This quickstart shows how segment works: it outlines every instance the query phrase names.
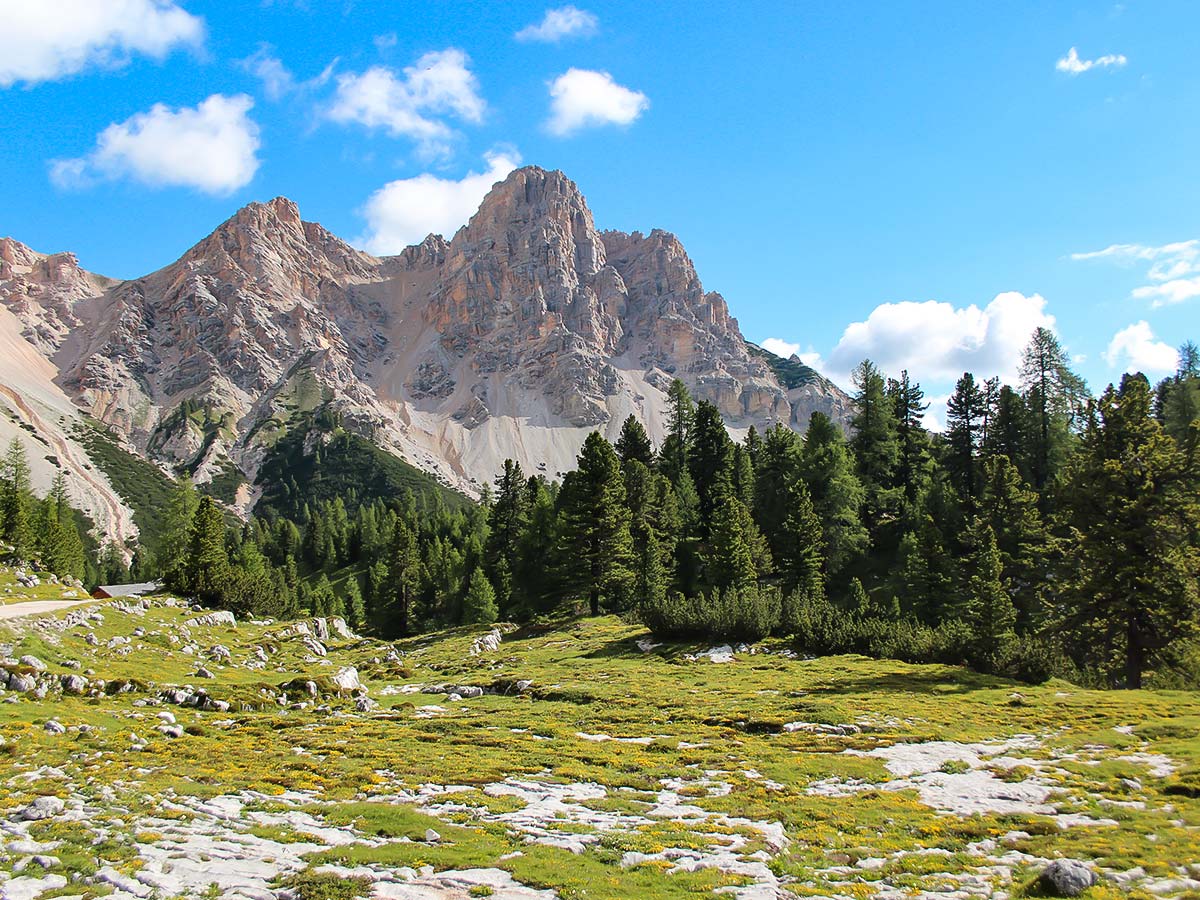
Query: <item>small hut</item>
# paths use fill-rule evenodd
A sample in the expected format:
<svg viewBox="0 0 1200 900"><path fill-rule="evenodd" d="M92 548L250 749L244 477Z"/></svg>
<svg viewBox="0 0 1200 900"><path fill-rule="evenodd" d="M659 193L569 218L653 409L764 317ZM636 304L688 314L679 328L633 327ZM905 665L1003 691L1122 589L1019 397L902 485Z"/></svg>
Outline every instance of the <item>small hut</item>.
<svg viewBox="0 0 1200 900"><path fill-rule="evenodd" d="M92 598L100 599L137 598L159 591L160 585L156 582L138 583L119 585L98 586L91 594Z"/></svg>

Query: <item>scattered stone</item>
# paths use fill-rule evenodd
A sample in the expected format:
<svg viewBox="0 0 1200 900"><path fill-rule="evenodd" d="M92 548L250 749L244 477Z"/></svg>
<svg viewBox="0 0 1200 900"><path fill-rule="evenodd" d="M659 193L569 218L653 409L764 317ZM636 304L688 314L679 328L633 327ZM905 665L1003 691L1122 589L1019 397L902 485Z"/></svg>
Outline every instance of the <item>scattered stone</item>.
<svg viewBox="0 0 1200 900"><path fill-rule="evenodd" d="M19 664L37 670L35 671L43 672L47 671L47 665L34 655L25 655L19 658Z"/></svg>
<svg viewBox="0 0 1200 900"><path fill-rule="evenodd" d="M223 626L236 627L236 620L234 615L231 611L225 610L219 610L203 616L197 617L187 620L184 624L189 627L214 626Z"/></svg>
<svg viewBox="0 0 1200 900"><path fill-rule="evenodd" d="M60 682L64 693L78 695L83 694L87 689L89 684L87 679L80 675L75 674L61 675Z"/></svg>
<svg viewBox="0 0 1200 900"><path fill-rule="evenodd" d="M195 673L195 677L207 679L212 679L216 677L214 673L213 673L205 667L200 666Z"/></svg>
<svg viewBox="0 0 1200 900"><path fill-rule="evenodd" d="M63 800L57 797L49 796L40 796L17 812L17 818L24 821L42 821L59 815L65 810L65 804Z"/></svg>
<svg viewBox="0 0 1200 900"><path fill-rule="evenodd" d="M502 640L502 635L499 629L494 628L486 634L475 638L470 648L469 652L471 656L475 656L485 652L494 652L498 650Z"/></svg>
<svg viewBox="0 0 1200 900"><path fill-rule="evenodd" d="M352 667L345 667L338 670L330 679L340 690L348 692L358 690L361 686L358 674L356 668Z"/></svg>
<svg viewBox="0 0 1200 900"><path fill-rule="evenodd" d="M60 723L52 719L47 721L43 727L46 732L53 735L59 735L65 733L67 729Z"/></svg>
<svg viewBox="0 0 1200 900"><path fill-rule="evenodd" d="M440 834L435 830L431 828L426 830L424 837L426 842L431 843L440 843L442 839Z"/></svg>
<svg viewBox="0 0 1200 900"><path fill-rule="evenodd" d="M1065 897L1075 897L1096 883L1095 873L1082 861L1067 859L1060 859L1052 862L1041 872L1038 878L1039 885L1054 896Z"/></svg>

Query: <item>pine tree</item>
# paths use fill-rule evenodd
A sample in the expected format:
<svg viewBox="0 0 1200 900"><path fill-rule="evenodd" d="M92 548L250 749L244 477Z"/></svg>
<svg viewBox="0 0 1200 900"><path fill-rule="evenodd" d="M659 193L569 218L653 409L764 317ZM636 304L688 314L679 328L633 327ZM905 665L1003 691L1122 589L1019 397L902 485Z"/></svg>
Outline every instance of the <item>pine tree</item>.
<svg viewBox="0 0 1200 900"><path fill-rule="evenodd" d="M972 627L975 657L986 668L994 668L1013 640L1017 613L1002 579L1002 564L995 534L987 524L977 523L972 536L976 548L971 560L966 600L967 620Z"/></svg>
<svg viewBox="0 0 1200 900"><path fill-rule="evenodd" d="M988 415L989 423L982 449L985 456L1006 456L1018 469L1024 478L1032 479L1032 470L1028 463L1030 451L1025 439L1030 430L1027 409L1021 396L1007 384L997 390L993 406Z"/></svg>
<svg viewBox="0 0 1200 900"><path fill-rule="evenodd" d="M377 617L377 629L386 636L407 636L410 632L412 608L419 586L420 576L420 559L416 535L404 520L397 518L387 557L387 580L385 584L383 602L375 604L374 612Z"/></svg>
<svg viewBox="0 0 1200 900"><path fill-rule="evenodd" d="M554 494L545 480L535 476L526 484L529 512L528 522L519 542L517 565L514 574L514 609L525 616L548 610L560 596L559 523Z"/></svg>
<svg viewBox="0 0 1200 900"><path fill-rule="evenodd" d="M678 493L681 486L681 481L688 471L688 451L695 413L695 406L687 389L681 380L675 379L668 390L668 403L669 407L666 438L659 452L659 468L671 481Z"/></svg>
<svg viewBox="0 0 1200 900"><path fill-rule="evenodd" d="M996 539L1002 564L1002 579L1009 591L1017 611L1016 631L1023 634L1033 631L1042 624L1043 591L1048 582L1051 547L1048 534L1038 507L1038 495L1030 489L1007 456L996 456L984 460L982 469L981 492L977 510L980 520L990 528Z"/></svg>
<svg viewBox="0 0 1200 900"><path fill-rule="evenodd" d="M357 577L351 576L346 582L344 598L347 618L352 628L356 630L364 628L367 622L366 617L366 611L364 601Z"/></svg>
<svg viewBox="0 0 1200 900"><path fill-rule="evenodd" d="M700 532L703 536L714 512L715 504L714 491L718 478L725 477L732 490L734 447L717 407L708 401L701 401L696 407L695 417L688 453L689 470L699 499Z"/></svg>
<svg viewBox="0 0 1200 900"><path fill-rule="evenodd" d="M632 413L624 421L619 438L615 446L616 451L623 464L636 461L648 467L652 466L654 462L654 452L651 442L643 425Z"/></svg>
<svg viewBox="0 0 1200 900"><path fill-rule="evenodd" d="M856 389L851 427L853 437L850 444L857 466L857 474L865 491L862 515L864 522L871 531L894 515L898 494L894 486L900 451L894 405L888 397L883 375L870 360L863 360L851 376Z"/></svg>
<svg viewBox="0 0 1200 900"><path fill-rule="evenodd" d="M463 624L491 624L498 620L498 612L495 595L492 586L483 571L477 568L470 576L468 588L463 601Z"/></svg>
<svg viewBox="0 0 1200 900"><path fill-rule="evenodd" d="M855 472L854 460L839 428L824 413L814 412L810 419L800 459L800 473L806 485L823 532L822 555L828 575L833 575L841 572L867 552L869 537L860 515L865 499L865 491Z"/></svg>
<svg viewBox="0 0 1200 900"><path fill-rule="evenodd" d="M734 494L728 475L720 474L712 491L713 510L705 564L709 583L713 588L741 590L755 584L759 575L759 564L765 551L765 541L754 522L751 512Z"/></svg>
<svg viewBox="0 0 1200 900"><path fill-rule="evenodd" d="M12 546L12 553L18 559L25 559L34 548L34 540L30 520L31 495L30 480L30 470L23 443L15 436L10 443L0 467L0 538Z"/></svg>
<svg viewBox="0 0 1200 900"><path fill-rule="evenodd" d="M965 499L972 501L977 497L979 488L979 476L977 458L983 435L987 413L987 407L983 391L978 387L972 374L967 371L957 382L953 393L947 402L946 432L947 454L945 464L953 483Z"/></svg>
<svg viewBox="0 0 1200 900"><path fill-rule="evenodd" d="M193 518L187 554L183 569L183 581L180 589L195 597L205 606L219 606L229 574L229 561L225 544L225 526L222 512L212 498L206 495L200 499Z"/></svg>
<svg viewBox="0 0 1200 900"><path fill-rule="evenodd" d="M561 491L563 551L571 561L570 585L587 596L592 616L599 615L602 603L620 607L631 576L629 566L633 556L630 522L620 464L612 445L597 432L592 432L585 441L577 462L577 469L568 474Z"/></svg>
<svg viewBox="0 0 1200 900"><path fill-rule="evenodd" d="M889 392L894 406L898 444L898 458L896 470L897 483L908 506L914 504L929 478L931 463L929 447L929 436L922 423L928 404L924 402L924 394L919 384L910 380L907 370L903 370L900 379L889 383Z"/></svg>
<svg viewBox="0 0 1200 900"><path fill-rule="evenodd" d="M1189 340L1180 347L1178 368L1174 377L1167 382L1162 412L1162 420L1165 430L1180 444L1184 443L1189 427L1200 418L1200 348Z"/></svg>
<svg viewBox="0 0 1200 900"><path fill-rule="evenodd" d="M778 558L782 551L783 527L795 498L795 486L801 475L801 449L799 436L781 424L777 424L766 432L759 454L759 465L755 477L754 515L757 522L767 537L774 555Z"/></svg>
<svg viewBox="0 0 1200 900"><path fill-rule="evenodd" d="M1032 428L1026 438L1031 450L1031 465L1034 486L1040 491L1054 478L1069 452L1070 430L1075 423L1087 391L1083 380L1070 369L1068 356L1056 337L1046 327L1038 327L1023 353L1021 369L1026 405L1030 412Z"/></svg>
<svg viewBox="0 0 1200 900"><path fill-rule="evenodd" d="M501 610L509 613L512 603L512 574L517 564L518 547L521 536L528 524L528 500L527 481L518 462L506 458L501 474L495 480L495 498L488 517L489 530L485 546L485 553L490 580L490 586L494 585L496 600Z"/></svg>
<svg viewBox="0 0 1200 900"><path fill-rule="evenodd" d="M1075 538L1066 573L1073 583L1069 622L1081 631L1084 648L1094 640L1118 650L1124 660L1123 682L1127 688L1140 688L1144 673L1160 650L1195 633L1199 607L1200 551L1196 548L1200 527L1200 474L1151 414L1151 390L1143 375L1126 375L1117 391L1110 386L1095 406L1063 492Z"/></svg>
<svg viewBox="0 0 1200 900"><path fill-rule="evenodd" d="M785 595L797 592L808 599L825 598L822 550L823 539L822 530L804 482L798 479L792 485L790 508L782 529L783 534L782 547L777 557L778 567L782 578Z"/></svg>

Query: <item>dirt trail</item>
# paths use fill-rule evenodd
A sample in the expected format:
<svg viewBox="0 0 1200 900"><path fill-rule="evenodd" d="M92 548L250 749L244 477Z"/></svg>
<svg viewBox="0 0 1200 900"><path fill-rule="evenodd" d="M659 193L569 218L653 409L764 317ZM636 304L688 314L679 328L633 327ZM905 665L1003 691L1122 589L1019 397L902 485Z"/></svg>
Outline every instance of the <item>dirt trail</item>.
<svg viewBox="0 0 1200 900"><path fill-rule="evenodd" d="M93 598L78 600L52 600L19 602L4 605L0 605L0 620L10 619L33 615L50 613L88 603L96 602Z"/></svg>
<svg viewBox="0 0 1200 900"><path fill-rule="evenodd" d="M102 532L123 545L128 539L136 536L137 532L129 514L107 484L95 477L78 458L75 451L54 428L49 425L19 394L7 386L0 384L0 394L10 400L18 411L39 433L49 440L62 464L94 491L103 505L107 521L99 524Z"/></svg>

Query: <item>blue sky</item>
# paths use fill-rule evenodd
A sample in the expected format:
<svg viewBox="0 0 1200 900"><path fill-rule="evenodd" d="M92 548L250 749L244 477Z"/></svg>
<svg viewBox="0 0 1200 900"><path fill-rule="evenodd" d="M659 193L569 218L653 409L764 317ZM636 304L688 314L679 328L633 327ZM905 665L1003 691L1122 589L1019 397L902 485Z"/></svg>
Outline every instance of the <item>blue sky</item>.
<svg viewBox="0 0 1200 900"><path fill-rule="evenodd" d="M1050 320L1094 389L1133 366L1159 377L1173 366L1173 347L1200 334L1200 67L1195 64L1200 7L1187 0L1109 2L575 3L325 0L226 3L195 0L0 0L0 173L0 230L44 252L72 249L85 267L116 277L134 277L174 259L242 204L283 194L297 201L304 216L375 252L393 251L430 226L451 232L492 179L519 161L563 170L580 184L601 228L674 230L685 243L707 287L724 293L747 338L793 345L840 381L858 356L870 354L892 373L906 366L937 398L962 370L1010 375L1029 330Z"/></svg>

